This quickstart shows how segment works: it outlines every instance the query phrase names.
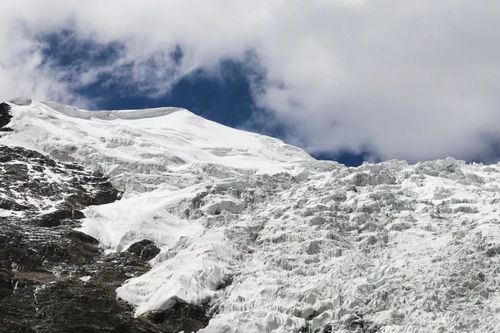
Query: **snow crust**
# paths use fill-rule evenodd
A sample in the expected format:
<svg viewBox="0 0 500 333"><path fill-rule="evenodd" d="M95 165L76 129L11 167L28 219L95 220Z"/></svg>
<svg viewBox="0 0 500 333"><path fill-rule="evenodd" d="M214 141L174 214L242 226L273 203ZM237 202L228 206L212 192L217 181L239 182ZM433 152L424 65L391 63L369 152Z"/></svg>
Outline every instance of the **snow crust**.
<svg viewBox="0 0 500 333"><path fill-rule="evenodd" d="M410 165L400 160L349 168L334 162L316 161L300 149L268 137L231 129L199 117L183 109L166 108L122 111L87 111L49 103L32 102L28 105L12 105L14 131L1 135L0 144L19 145L42 151L62 160L72 160L104 170L115 184L125 190L124 200L88 208L82 230L99 239L108 251L122 251L134 242L145 238L153 240L162 252L151 261L152 271L129 280L117 290L117 295L135 306L136 314L168 308L174 296L199 304L210 301L213 318L202 333L246 332L500 332L500 165L467 164L450 158Z"/></svg>

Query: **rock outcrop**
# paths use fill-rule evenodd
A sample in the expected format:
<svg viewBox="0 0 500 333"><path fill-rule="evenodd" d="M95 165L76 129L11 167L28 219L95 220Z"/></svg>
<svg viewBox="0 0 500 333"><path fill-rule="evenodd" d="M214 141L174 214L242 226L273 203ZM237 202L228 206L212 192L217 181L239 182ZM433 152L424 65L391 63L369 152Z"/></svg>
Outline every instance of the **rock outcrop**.
<svg viewBox="0 0 500 333"><path fill-rule="evenodd" d="M151 268L146 261L158 254L159 250L152 242L146 240L131 246L128 252L105 255L97 239L74 229L80 226L80 219L85 217L81 210L89 205L110 203L120 198L121 193L113 187L107 178L97 173L90 173L75 163L60 163L40 153L18 147L0 146L0 332L17 333L30 333L103 332L129 333L142 332L147 333L174 332L170 327L180 330L193 327L202 328L208 321L205 312L186 303L175 313L163 315L153 314L134 319L132 306L117 298L115 290L127 279L147 272ZM180 324L179 319L187 312L195 316L193 320L187 318Z"/></svg>
<svg viewBox="0 0 500 333"><path fill-rule="evenodd" d="M0 103L0 129L7 125L10 121L11 121L12 117L9 111L10 111L11 108L10 105L4 102L2 103Z"/></svg>

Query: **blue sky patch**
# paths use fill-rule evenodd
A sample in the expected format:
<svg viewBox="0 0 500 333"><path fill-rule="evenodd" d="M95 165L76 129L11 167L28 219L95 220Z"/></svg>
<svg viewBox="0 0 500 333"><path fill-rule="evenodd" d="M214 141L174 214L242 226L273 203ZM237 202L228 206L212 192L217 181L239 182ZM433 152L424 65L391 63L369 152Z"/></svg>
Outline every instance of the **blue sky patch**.
<svg viewBox="0 0 500 333"><path fill-rule="evenodd" d="M138 82L127 78L127 73L131 73L133 64L122 64L119 68L119 78L112 72L102 71L92 82L74 87L74 93L92 101L96 109L134 109L167 106L183 107L203 117L231 127L246 129L286 140L292 130L273 116L269 111L258 107L252 93L252 88L266 80L260 72L256 71L254 64L250 65L244 61L228 60L220 61L218 70L214 73L199 69L177 80L168 92L155 96L144 91ZM70 30L64 30L55 34L40 36L40 41L43 45L44 65L48 65L66 74L62 79L75 80L76 76L94 68L109 65L124 51L124 46L119 43L101 44L79 36ZM336 160L349 166L356 166L362 164L370 154L366 153L358 154L347 151L340 152L324 152L312 155L320 159ZM181 46L177 46L169 54L175 64L180 64L184 55ZM156 67L161 66L152 61L148 66L152 72L166 69ZM253 55L249 53L249 60Z"/></svg>

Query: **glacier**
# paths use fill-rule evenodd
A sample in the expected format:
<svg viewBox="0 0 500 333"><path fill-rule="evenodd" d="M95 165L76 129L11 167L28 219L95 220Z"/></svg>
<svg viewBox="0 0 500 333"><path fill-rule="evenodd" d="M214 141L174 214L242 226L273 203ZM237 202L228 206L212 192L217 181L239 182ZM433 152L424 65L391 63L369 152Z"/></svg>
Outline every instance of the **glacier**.
<svg viewBox="0 0 500 333"><path fill-rule="evenodd" d="M10 102L12 119L8 125L13 131L1 132L0 145L23 147L44 153L61 162L75 162L106 174L114 185L124 193L120 201L85 208L83 223L79 230L99 240L101 246L109 253L124 251L132 244L143 239L151 240L162 251L150 261L151 271L128 280L116 290L117 297L133 305L136 317L151 311L168 309L177 298L192 304L208 304L211 321L200 333L306 332L500 332L500 162L494 165L472 164L450 158L413 164L397 160L351 168L332 161L317 161L301 149L270 137L230 128L202 118L182 108L161 108L140 110L90 111L54 103L18 99Z"/></svg>

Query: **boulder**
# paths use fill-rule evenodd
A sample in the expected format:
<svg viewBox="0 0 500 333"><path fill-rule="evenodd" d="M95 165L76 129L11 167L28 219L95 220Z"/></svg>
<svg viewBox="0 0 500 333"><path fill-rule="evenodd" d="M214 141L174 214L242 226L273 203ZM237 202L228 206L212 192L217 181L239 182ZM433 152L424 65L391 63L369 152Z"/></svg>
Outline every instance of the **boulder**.
<svg viewBox="0 0 500 333"><path fill-rule="evenodd" d="M145 319L155 324L164 332L195 332L207 326L210 318L207 315L207 306L192 305L175 296L170 299L171 306L165 310L148 312L140 316L139 319Z"/></svg>
<svg viewBox="0 0 500 333"><path fill-rule="evenodd" d="M11 122L12 117L10 113L10 109L11 109L10 105L4 102L2 103L0 103L0 128L4 127L5 126Z"/></svg>
<svg viewBox="0 0 500 333"><path fill-rule="evenodd" d="M146 239L143 239L143 240L136 242L129 246L130 247L126 250L129 252L134 254L138 256L142 259L147 261L152 259L157 255L159 254L161 250L150 240Z"/></svg>

